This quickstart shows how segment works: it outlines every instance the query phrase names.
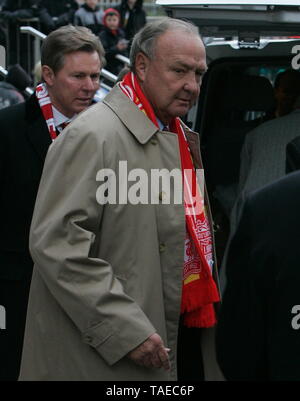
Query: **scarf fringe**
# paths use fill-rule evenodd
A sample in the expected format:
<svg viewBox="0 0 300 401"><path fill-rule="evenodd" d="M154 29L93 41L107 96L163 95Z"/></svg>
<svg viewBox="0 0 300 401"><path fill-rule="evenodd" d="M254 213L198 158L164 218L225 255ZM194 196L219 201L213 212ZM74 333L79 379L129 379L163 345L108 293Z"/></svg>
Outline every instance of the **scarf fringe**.
<svg viewBox="0 0 300 401"><path fill-rule="evenodd" d="M196 280L184 285L182 293L182 304L181 309L182 313L189 312L203 307L209 304L219 301L219 294L215 283L212 277L208 277L205 281L206 281L205 286L202 280Z"/></svg>
<svg viewBox="0 0 300 401"><path fill-rule="evenodd" d="M182 296L181 311L184 315L184 325L187 327L199 327L208 328L216 325L216 318L213 303L219 301L219 294L215 283L211 276L205 280L207 282L205 286L202 280L196 280L183 286Z"/></svg>

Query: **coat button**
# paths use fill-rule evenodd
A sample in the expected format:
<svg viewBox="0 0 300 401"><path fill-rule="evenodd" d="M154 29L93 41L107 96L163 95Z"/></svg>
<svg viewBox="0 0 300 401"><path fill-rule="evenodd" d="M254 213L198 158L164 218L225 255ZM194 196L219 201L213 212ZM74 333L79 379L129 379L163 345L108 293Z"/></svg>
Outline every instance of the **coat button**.
<svg viewBox="0 0 300 401"><path fill-rule="evenodd" d="M157 139L153 138L150 140L150 143L153 145L157 145L158 142Z"/></svg>
<svg viewBox="0 0 300 401"><path fill-rule="evenodd" d="M93 339L91 336L87 335L85 338L86 342L90 344L92 343Z"/></svg>
<svg viewBox="0 0 300 401"><path fill-rule="evenodd" d="M165 243L160 243L159 246L159 250L160 252L164 252L166 248L166 247Z"/></svg>

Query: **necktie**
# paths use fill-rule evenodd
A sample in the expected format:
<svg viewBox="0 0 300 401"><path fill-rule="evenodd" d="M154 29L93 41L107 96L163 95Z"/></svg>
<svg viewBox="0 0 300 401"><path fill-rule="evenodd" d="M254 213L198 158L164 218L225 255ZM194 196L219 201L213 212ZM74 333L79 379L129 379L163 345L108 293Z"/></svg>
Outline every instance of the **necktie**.
<svg viewBox="0 0 300 401"><path fill-rule="evenodd" d="M58 134L62 132L62 131L70 122L70 121L68 122L64 122L61 124L57 126L56 130Z"/></svg>
<svg viewBox="0 0 300 401"><path fill-rule="evenodd" d="M61 127L61 131L62 130L71 122L64 122L58 126Z"/></svg>

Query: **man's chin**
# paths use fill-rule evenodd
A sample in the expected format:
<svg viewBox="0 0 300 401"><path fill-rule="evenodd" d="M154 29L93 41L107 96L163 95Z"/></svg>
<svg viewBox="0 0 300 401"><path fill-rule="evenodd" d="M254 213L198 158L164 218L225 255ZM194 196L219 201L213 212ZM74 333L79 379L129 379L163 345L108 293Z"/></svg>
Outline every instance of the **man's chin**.
<svg viewBox="0 0 300 401"><path fill-rule="evenodd" d="M93 100L88 100L90 101L78 101L75 107L74 108L75 110L73 111L77 114L82 111L84 110L91 105L92 101Z"/></svg>
<svg viewBox="0 0 300 401"><path fill-rule="evenodd" d="M182 117L186 115L189 111L191 107L190 105L186 106L177 107L175 111L174 112L174 117Z"/></svg>

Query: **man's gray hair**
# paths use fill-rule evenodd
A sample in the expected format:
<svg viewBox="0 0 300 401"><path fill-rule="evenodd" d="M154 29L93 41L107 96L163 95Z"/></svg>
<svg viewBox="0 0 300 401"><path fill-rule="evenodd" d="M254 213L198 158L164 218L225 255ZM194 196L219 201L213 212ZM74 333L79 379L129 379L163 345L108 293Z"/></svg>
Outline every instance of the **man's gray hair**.
<svg viewBox="0 0 300 401"><path fill-rule="evenodd" d="M135 36L132 43L130 54L130 67L132 71L135 71L135 61L138 53L142 52L151 59L153 59L155 54L155 47L157 38L163 34L168 31L180 31L184 32L200 37L198 27L190 22L182 20L167 17L163 17L155 20L146 24Z"/></svg>

